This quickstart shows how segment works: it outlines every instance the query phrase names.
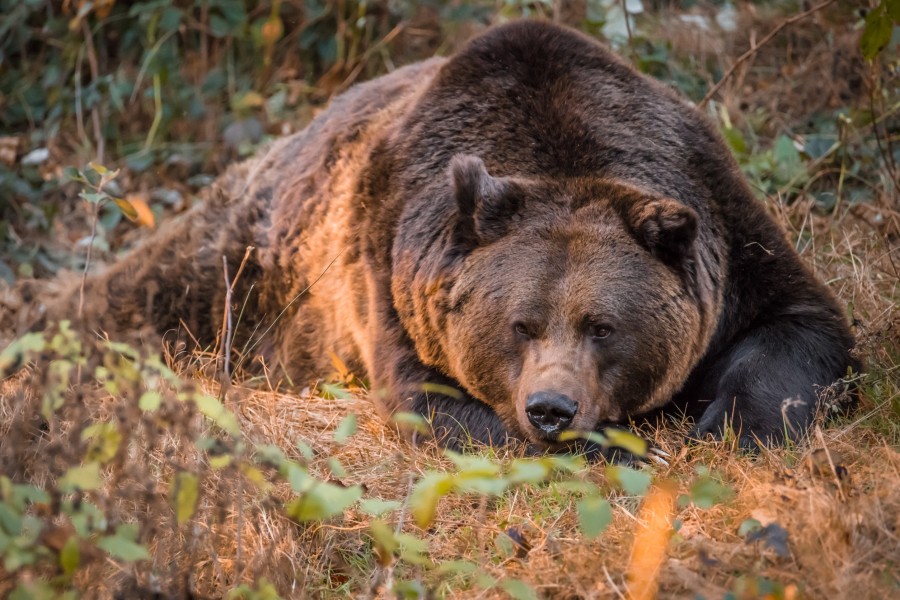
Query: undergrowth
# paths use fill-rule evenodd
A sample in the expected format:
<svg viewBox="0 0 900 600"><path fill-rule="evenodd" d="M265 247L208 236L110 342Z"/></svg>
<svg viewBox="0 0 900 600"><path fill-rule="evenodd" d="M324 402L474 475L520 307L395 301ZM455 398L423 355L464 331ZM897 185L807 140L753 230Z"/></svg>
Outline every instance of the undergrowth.
<svg viewBox="0 0 900 600"><path fill-rule="evenodd" d="M523 16L558 19L608 41L639 69L676 87L716 120L746 176L801 253L845 305L867 370L858 378L859 406L818 421L809 437L790 447L741 456L732 440L684 445L685 423L675 420L639 426L638 433L605 440L647 458L630 466L590 463L577 456L522 457L509 449L485 449L465 456L443 452L426 442L410 446L376 418L353 376L290 393L231 383L208 356L159 356L159 344L113 342L68 325L21 335L41 292L25 299L0 294L0 339L11 342L0 357L0 596L18 598L139 597L512 597L516 598L699 597L710 598L889 597L900 592L900 370L898 151L897 1L883 0L865 9L834 1L757 48L753 42L808 6L790 3L701 3L678 7L618 0L447 3L202 0L0 1L0 278L22 284L60 271L102 264L167 215L183 211L228 162L251 153L260 142L301 128L332 94L410 61L448 52L487 23Z"/></svg>

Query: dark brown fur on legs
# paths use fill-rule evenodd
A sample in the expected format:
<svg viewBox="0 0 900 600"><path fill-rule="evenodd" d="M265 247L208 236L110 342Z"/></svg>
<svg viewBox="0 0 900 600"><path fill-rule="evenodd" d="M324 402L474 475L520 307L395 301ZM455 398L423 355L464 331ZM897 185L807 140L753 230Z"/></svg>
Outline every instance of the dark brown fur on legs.
<svg viewBox="0 0 900 600"><path fill-rule="evenodd" d="M601 423L620 422L677 401L699 415L695 435L720 435L727 421L739 432L741 445L778 441L805 431L816 408L818 387L830 385L855 364L849 353L854 343L835 300L802 262L750 191L714 126L672 91L634 71L598 43L578 33L546 23L522 21L491 29L449 60L433 59L349 90L304 131L274 144L260 157L227 173L206 203L89 284L88 296L106 309L91 312L112 328L131 327L134 315L167 330L183 319L203 341L213 337L223 309L222 254L234 274L248 245L256 247L234 302L249 298L246 348L255 348L299 382L324 374L330 351L371 379L373 395L383 416L409 410L426 416L447 445L517 439L552 448L561 430L592 430Z"/></svg>

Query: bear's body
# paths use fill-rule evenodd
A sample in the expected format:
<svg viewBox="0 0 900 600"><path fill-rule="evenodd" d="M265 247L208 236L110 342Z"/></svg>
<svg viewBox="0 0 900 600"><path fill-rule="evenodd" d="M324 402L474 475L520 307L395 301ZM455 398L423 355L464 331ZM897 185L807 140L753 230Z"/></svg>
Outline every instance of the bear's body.
<svg viewBox="0 0 900 600"><path fill-rule="evenodd" d="M501 444L508 436L551 447L563 429L591 430L647 412L676 400L699 415L695 433L718 433L730 419L746 445L804 431L816 409L817 391L847 373L853 341L835 301L804 265L749 190L714 127L675 93L630 69L600 45L573 31L538 22L519 22L489 30L451 59L432 59L349 90L300 133L274 143L257 158L229 170L214 187L209 198L103 274L88 279L85 317L108 329L126 329L148 321L162 332L185 325L203 345L214 341L224 310L223 255L233 279L249 245L254 247L233 289L235 350L245 358L259 354L299 383L330 372L332 352L358 373L366 374L383 415L410 410L427 416L448 445L467 438ZM441 395L439 386L451 386L460 394Z"/></svg>

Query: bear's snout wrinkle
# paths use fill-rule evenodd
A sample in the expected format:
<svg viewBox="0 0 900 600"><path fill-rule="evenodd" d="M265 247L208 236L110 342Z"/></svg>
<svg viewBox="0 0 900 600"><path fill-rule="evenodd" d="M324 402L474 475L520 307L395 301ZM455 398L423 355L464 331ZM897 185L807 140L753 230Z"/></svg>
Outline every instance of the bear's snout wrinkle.
<svg viewBox="0 0 900 600"><path fill-rule="evenodd" d="M530 423L545 437L555 439L570 426L578 410L578 404L566 395L554 392L542 391L531 394L526 400L526 413Z"/></svg>

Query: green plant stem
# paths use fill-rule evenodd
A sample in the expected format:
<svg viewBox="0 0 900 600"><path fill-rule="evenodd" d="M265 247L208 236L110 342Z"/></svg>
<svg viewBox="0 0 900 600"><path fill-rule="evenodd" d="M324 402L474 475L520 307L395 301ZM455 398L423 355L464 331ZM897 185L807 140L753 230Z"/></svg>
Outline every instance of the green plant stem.
<svg viewBox="0 0 900 600"><path fill-rule="evenodd" d="M144 150L148 151L152 145L162 119L162 112L163 110L161 94L161 79L158 73L153 76L154 104L154 118L144 145Z"/></svg>

